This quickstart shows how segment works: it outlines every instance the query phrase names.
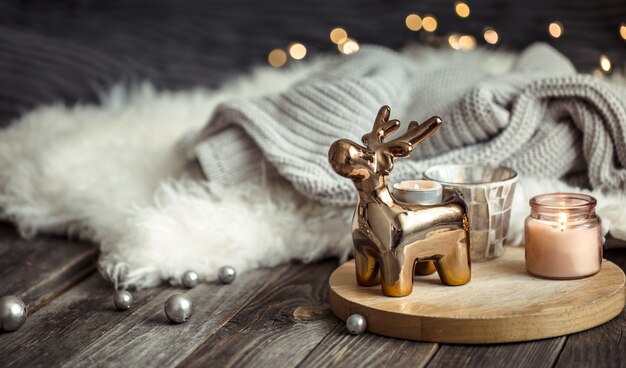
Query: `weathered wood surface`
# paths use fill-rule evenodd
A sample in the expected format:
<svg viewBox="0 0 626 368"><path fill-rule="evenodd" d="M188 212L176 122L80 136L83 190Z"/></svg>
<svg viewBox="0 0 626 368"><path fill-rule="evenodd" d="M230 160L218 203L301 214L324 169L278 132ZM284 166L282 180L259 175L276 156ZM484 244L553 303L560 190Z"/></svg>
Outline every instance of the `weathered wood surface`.
<svg viewBox="0 0 626 368"><path fill-rule="evenodd" d="M406 367L422 367L426 365L437 350L439 345L435 343L427 343L389 338L373 334L364 334L360 336L354 336L348 333L344 324L340 322L322 342L305 358L299 367L385 367L389 366Z"/></svg>
<svg viewBox="0 0 626 368"><path fill-rule="evenodd" d="M625 366L626 347L621 337L626 331L624 314L599 327L569 336L523 343L472 346L425 343L388 338L372 334L353 336L347 333L343 323L330 313L327 302L327 278L336 266L335 261L324 261L309 265L295 264L272 269L261 270L242 275L231 285L203 284L189 291L166 286L134 293L135 303L131 310L123 312L115 311L112 302L113 287L95 273L63 293L57 290L52 301L31 315L24 326L16 332L0 334L0 367L149 366L291 366L310 367L335 366L366 367L376 366L437 367L460 366L474 367ZM83 247L57 238L39 238L27 241L17 238L12 228L0 226L0 286L3 294L9 289L24 295L40 295L19 291L22 284L27 290L44 290L47 285L59 290L50 280L64 274L51 271L64 268L65 261L44 250L49 246L75 250L66 253L67 263L76 263L76 250ZM177 325L168 323L162 310L165 299L176 292L189 293L195 304L195 314L186 324ZM31 246L44 257L27 259L31 253L24 250L20 257L8 262L4 256L10 253L17 257L15 245L26 248ZM621 267L626 267L626 248L609 251L608 257ZM27 275L26 269L45 270L34 272L26 282L11 275ZM6 274L4 268L16 263L11 274ZM62 261L53 268L51 260ZM33 288L33 280L41 286Z"/></svg>
<svg viewBox="0 0 626 368"><path fill-rule="evenodd" d="M327 283L323 282L336 267L337 262L328 261L310 265L294 265L276 281L262 292L233 318L216 334L210 338L183 362L182 366L203 367L209 366L230 367L264 367L278 364L282 366L294 366L303 360L338 323L324 303L327 291Z"/></svg>
<svg viewBox="0 0 626 368"><path fill-rule="evenodd" d="M107 282L98 274L94 274L34 314L29 316L24 326L15 332L0 334L0 366L7 367L58 367L65 363L73 356L100 338L108 331L117 326L130 326L125 320L132 318L133 314L140 312L143 305L154 298L162 289L157 288L134 293L134 304L132 309L126 312L116 311L113 304L113 286Z"/></svg>
<svg viewBox="0 0 626 368"><path fill-rule="evenodd" d="M116 325L95 342L86 346L79 354L68 360L65 367L89 367L94 365L114 366L122 362L128 366L157 367L177 365L208 338L217 332L235 315L282 280L289 278L293 271L288 265L271 270L265 269L242 275L231 285L212 284L201 284L190 290L168 288L156 296L149 302L126 319L123 324ZM169 322L164 313L165 300L175 293L187 293L194 303L193 317L183 324L176 325Z"/></svg>
<svg viewBox="0 0 626 368"><path fill-rule="evenodd" d="M76 241L71 241L61 237L47 236L37 237L33 239L22 239L11 225L0 222L0 295L19 295L28 306L30 314L34 312L42 306L59 295L95 270L95 262L98 252L97 247L92 244Z"/></svg>
<svg viewBox="0 0 626 368"><path fill-rule="evenodd" d="M567 337L559 337L550 339L519 343L492 345L477 345L473 346L461 345L442 345L429 363L427 367L450 367L454 366L471 367L504 367L509 368L520 367L547 368L552 367L557 359Z"/></svg>

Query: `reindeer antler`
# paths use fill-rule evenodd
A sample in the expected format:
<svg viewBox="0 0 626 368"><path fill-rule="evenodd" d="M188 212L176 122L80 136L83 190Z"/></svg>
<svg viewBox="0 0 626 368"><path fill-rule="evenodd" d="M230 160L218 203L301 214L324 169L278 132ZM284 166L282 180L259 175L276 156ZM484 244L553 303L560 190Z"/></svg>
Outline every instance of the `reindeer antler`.
<svg viewBox="0 0 626 368"><path fill-rule="evenodd" d="M419 124L415 121L411 121L406 133L399 137L383 144L384 149L388 150L394 157L407 157L412 151L413 147L426 139L436 131L442 125L442 121L438 116L433 116L421 124Z"/></svg>
<svg viewBox="0 0 626 368"><path fill-rule="evenodd" d="M374 148L382 144L385 137L386 137L394 132L400 127L400 123L398 119L389 120L390 111L391 111L390 107L385 105L380 108L374 123L372 131L362 137L362 141L367 147Z"/></svg>
<svg viewBox="0 0 626 368"><path fill-rule="evenodd" d="M375 120L373 128L371 132L363 136L362 140L365 145L377 151L389 152L393 157L406 157L411 153L414 146L420 143L436 131L442 125L442 120L436 116L431 117L421 124L411 120L406 133L399 137L390 141L383 143L384 139L391 134L399 129L400 123L397 119L389 120L390 110L388 106L381 107Z"/></svg>

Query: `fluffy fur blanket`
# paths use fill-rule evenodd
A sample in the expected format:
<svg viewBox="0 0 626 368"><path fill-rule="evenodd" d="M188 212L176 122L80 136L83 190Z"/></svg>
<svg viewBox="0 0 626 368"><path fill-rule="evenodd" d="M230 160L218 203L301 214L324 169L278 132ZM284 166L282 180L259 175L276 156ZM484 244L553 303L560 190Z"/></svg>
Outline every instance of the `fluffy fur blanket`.
<svg viewBox="0 0 626 368"><path fill-rule="evenodd" d="M200 180L195 167L176 146L188 134L202 127L218 103L234 97L247 97L281 91L319 65L315 61L286 70L262 68L217 90L200 89L176 92L157 92L148 84L129 89L120 87L106 93L98 105L44 106L28 113L0 133L0 216L15 223L25 237L41 232L69 234L94 241L101 246L100 268L104 276L123 286L150 287L165 281L179 284L181 274L187 270L195 270L207 281L216 279L217 269L224 265L231 265L241 272L260 267L267 267L294 260L307 262L329 256L346 258L351 248L350 229L351 208L323 206L300 195L287 183L274 178L258 183L235 183L226 187ZM513 244L521 244L523 219L528 213L527 201L532 195L558 190L579 191L555 179L521 178L516 195L510 237ZM511 64L512 56L504 53L489 53L478 50L466 53L420 49L411 51L422 63L437 63L443 58L463 58L468 62L478 63L491 70L504 70ZM626 216L620 212L626 202L621 196L593 193L599 200L599 212L615 237L626 239Z"/></svg>

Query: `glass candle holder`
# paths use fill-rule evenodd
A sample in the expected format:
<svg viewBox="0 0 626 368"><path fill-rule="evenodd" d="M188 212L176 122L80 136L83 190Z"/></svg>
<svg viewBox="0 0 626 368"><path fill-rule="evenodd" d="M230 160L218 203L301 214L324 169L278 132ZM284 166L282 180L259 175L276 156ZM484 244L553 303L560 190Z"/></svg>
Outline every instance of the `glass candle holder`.
<svg viewBox="0 0 626 368"><path fill-rule="evenodd" d="M572 193L553 193L533 197L530 201L531 212L525 222L525 248L526 268L529 273L541 277L555 279L572 279L586 277L599 272L602 260L602 241L601 220L595 213L596 199L588 195Z"/></svg>
<svg viewBox="0 0 626 368"><path fill-rule="evenodd" d="M503 254L509 227L512 203L518 176L516 171L509 167L475 164L449 164L434 166L426 170L423 175L426 179L440 182L444 188L460 191L468 208L470 234L471 260L473 262L495 259Z"/></svg>

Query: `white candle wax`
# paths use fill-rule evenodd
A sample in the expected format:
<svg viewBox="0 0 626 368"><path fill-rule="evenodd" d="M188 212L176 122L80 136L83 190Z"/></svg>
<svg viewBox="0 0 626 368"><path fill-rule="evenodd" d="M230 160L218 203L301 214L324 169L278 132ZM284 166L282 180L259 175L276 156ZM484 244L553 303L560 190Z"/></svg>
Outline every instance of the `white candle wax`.
<svg viewBox="0 0 626 368"><path fill-rule="evenodd" d="M555 222L536 220L527 222L525 231L526 263L526 270L535 275L553 278L575 278L594 274L599 271L602 257L602 236L599 226L576 228L569 227L567 221L567 215L563 213L559 222Z"/></svg>
<svg viewBox="0 0 626 368"><path fill-rule="evenodd" d="M393 196L403 202L414 204L420 204L424 205L433 204L437 204L442 202L443 189L441 184L435 181L423 180L409 180L394 184Z"/></svg>

